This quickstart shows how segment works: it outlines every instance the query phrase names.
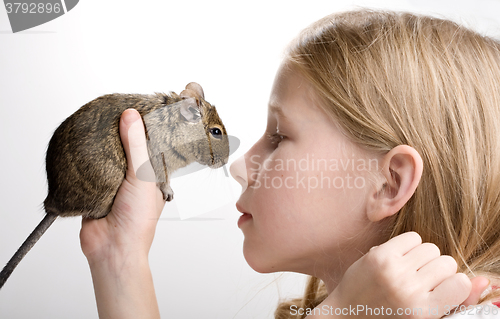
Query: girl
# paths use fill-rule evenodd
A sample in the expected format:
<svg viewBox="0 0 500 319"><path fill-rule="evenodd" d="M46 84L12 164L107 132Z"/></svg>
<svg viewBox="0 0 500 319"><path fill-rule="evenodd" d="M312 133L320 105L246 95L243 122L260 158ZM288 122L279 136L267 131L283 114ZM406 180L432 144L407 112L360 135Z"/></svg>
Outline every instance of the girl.
<svg viewBox="0 0 500 319"><path fill-rule="evenodd" d="M242 184L243 192L235 207L243 214L238 223L245 236L244 255L250 266L258 272L292 271L312 275L304 299L281 303L276 312L276 318L333 318L343 314L369 318L384 308L392 310L388 317L408 317L407 309L422 309L424 313L412 313L414 317L436 318L454 313L456 305L468 306L483 303L483 309L472 308L475 317L499 315L492 302L500 295L493 287L498 284L500 271L500 239L496 226L500 221L500 191L495 187L500 181L500 143L495 121L499 118L500 46L497 42L445 20L408 14L362 10L328 16L303 31L291 45L278 72L270 99L267 129L262 138L230 168L233 177ZM142 124L133 110L122 116L121 133L129 165L127 176L117 196L111 213L102 220L83 220L81 235L82 247L91 268L100 317L158 317L158 312L147 257L158 217L164 205L161 194L154 184L136 180L133 170L148 160ZM479 298L486 285L491 287Z"/></svg>

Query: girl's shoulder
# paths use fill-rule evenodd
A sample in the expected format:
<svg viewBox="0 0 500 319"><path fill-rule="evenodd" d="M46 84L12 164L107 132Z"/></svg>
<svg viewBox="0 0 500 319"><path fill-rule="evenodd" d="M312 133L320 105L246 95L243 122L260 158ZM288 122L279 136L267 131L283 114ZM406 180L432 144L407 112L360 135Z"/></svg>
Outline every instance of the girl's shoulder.
<svg viewBox="0 0 500 319"><path fill-rule="evenodd" d="M500 309L499 307L500 303L485 303L487 304L472 305L462 309L458 308L449 312L451 313L443 318L450 319L485 319L500 318Z"/></svg>

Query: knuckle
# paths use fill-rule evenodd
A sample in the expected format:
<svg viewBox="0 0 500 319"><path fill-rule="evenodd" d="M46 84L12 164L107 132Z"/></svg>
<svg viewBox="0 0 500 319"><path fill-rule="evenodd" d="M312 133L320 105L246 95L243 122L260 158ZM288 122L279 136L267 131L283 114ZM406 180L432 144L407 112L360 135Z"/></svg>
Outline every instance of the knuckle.
<svg viewBox="0 0 500 319"><path fill-rule="evenodd" d="M380 247L376 247L369 251L366 256L369 263L375 266L382 267L388 266L388 260L389 258L387 253Z"/></svg>
<svg viewBox="0 0 500 319"><path fill-rule="evenodd" d="M441 266L450 271L451 272L452 271L455 273L457 270L458 265L457 264L456 260L452 257L448 255L443 255L439 257L439 258Z"/></svg>
<svg viewBox="0 0 500 319"><path fill-rule="evenodd" d="M441 253L439 247L433 243L423 243L422 246L424 246L427 254L438 257L439 255L440 257Z"/></svg>
<svg viewBox="0 0 500 319"><path fill-rule="evenodd" d="M397 266L395 268L395 259L390 252L385 251L377 248L370 251L366 256L366 261L369 265L369 269L372 269L373 274L376 281L380 284L386 286L394 281L394 274L398 272Z"/></svg>
<svg viewBox="0 0 500 319"><path fill-rule="evenodd" d="M414 240L421 243L422 242L422 238L421 237L418 233L414 231L411 231L404 234L407 234L405 235L410 237Z"/></svg>
<svg viewBox="0 0 500 319"><path fill-rule="evenodd" d="M462 290L470 291L472 287L472 285L471 281L469 277L463 273L458 273L454 275L456 279L459 289L464 289Z"/></svg>

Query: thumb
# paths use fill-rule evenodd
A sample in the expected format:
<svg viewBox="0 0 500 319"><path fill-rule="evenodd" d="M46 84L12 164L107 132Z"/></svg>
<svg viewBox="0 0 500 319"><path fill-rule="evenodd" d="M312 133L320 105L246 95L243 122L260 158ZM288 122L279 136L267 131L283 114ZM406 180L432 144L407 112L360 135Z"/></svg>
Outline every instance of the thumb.
<svg viewBox="0 0 500 319"><path fill-rule="evenodd" d="M490 282L487 278L479 276L471 279L472 287L471 291L468 297L467 298L462 304L466 307L470 305L474 305L478 304L479 298L480 300L481 295L489 285L491 283Z"/></svg>
<svg viewBox="0 0 500 319"><path fill-rule="evenodd" d="M127 167L126 178L130 180L136 180L138 179L145 181L155 180L153 170L149 158L144 126L141 116L135 109L130 108L124 111L122 114L120 122L120 135L126 156L127 162ZM141 169L139 178L137 172L140 167Z"/></svg>

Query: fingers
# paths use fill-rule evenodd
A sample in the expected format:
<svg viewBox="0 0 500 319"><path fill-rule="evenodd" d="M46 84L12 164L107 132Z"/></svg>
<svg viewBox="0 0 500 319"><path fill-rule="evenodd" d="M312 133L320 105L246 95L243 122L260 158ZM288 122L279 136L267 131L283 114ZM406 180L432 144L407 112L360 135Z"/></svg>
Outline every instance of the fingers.
<svg viewBox="0 0 500 319"><path fill-rule="evenodd" d="M444 309L441 307L440 315L443 315L445 311L449 311L455 305L459 305L466 299L470 292L472 284L468 277L462 273L459 273L447 278L432 291L430 293L429 297L430 305L446 305Z"/></svg>
<svg viewBox="0 0 500 319"><path fill-rule="evenodd" d="M474 305L478 304L481 295L486 289L489 286L490 282L487 278L479 276L475 277L470 280L472 285L471 291L469 295L466 300L461 304L466 307L470 305Z"/></svg>
<svg viewBox="0 0 500 319"><path fill-rule="evenodd" d="M441 254L439 248L431 243L423 243L421 238L416 232L408 232L400 235L377 247L373 247L366 256L369 263L375 264L375 270L381 273L376 279L392 294L393 298L400 298L400 304L411 304L412 300L417 304L420 302L428 308L436 309L436 315L442 316L449 313L459 305L465 306L476 305L485 289L489 286L489 280L483 277L477 277L471 280L464 273L457 273L457 263L453 257ZM399 278L395 286L392 282L395 277ZM391 274L389 276L383 274Z"/></svg>
<svg viewBox="0 0 500 319"><path fill-rule="evenodd" d="M423 243L412 249L404 255L404 259L406 259L408 263L410 263L419 269L440 256L440 251L438 247L434 244L430 243Z"/></svg>
<svg viewBox="0 0 500 319"><path fill-rule="evenodd" d="M128 109L122 113L120 124L120 134L127 160L127 171L126 175L128 179L134 179L138 178L136 175L138 169L141 167L141 175L139 179L144 181L155 180L154 176L154 172L150 163L145 135L144 125L140 115L135 109Z"/></svg>
<svg viewBox="0 0 500 319"><path fill-rule="evenodd" d="M453 276L457 271L457 263L451 256L443 255L444 256L439 256L423 266L417 272L417 278L429 288L429 290L433 290L445 280L449 277Z"/></svg>
<svg viewBox="0 0 500 319"><path fill-rule="evenodd" d="M415 232L408 232L397 236L391 239L382 245L374 248L375 249L385 252L389 255L393 255L395 254L399 256L403 256L408 252L422 243L421 237Z"/></svg>

